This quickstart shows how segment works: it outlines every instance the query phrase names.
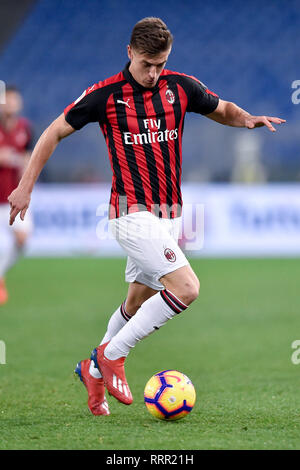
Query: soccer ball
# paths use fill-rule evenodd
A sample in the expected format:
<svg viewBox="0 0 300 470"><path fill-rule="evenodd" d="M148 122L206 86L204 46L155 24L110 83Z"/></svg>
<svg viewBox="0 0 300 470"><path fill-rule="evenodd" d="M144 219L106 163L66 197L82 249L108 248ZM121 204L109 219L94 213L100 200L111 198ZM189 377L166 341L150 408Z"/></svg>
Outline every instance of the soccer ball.
<svg viewBox="0 0 300 470"><path fill-rule="evenodd" d="M149 412L156 418L164 420L177 420L182 418L189 414L195 404L196 396L195 389L191 381L187 376L180 372L175 370L164 370L152 376L145 386L144 393L144 398L145 404Z"/></svg>

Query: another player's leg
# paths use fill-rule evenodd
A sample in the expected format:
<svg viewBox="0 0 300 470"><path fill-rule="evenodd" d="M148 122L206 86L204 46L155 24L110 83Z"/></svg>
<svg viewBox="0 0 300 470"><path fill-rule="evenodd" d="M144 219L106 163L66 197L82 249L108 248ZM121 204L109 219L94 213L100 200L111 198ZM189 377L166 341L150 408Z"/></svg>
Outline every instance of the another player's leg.
<svg viewBox="0 0 300 470"><path fill-rule="evenodd" d="M88 394L88 406L91 412L95 415L106 415L110 414L108 404L105 395L105 384L102 375L97 367L95 367L94 361L90 359L86 359L79 362L75 368L75 372L86 387ZM113 313L109 321L106 333L104 338L108 341L115 334L126 324L130 317L129 317L124 309L124 303Z"/></svg>
<svg viewBox="0 0 300 470"><path fill-rule="evenodd" d="M150 213L135 213L121 218L113 222L121 236L117 239L129 256L134 260L136 279L144 275L146 285L158 285L161 290L146 300L127 324L107 343L102 344L94 353L93 359L103 375L108 391L120 401L129 405L132 401L132 396L125 377L124 362L130 350L142 339L161 327L170 319L185 310L192 301L199 295L199 282L182 251L176 242L175 229L175 224L179 225L180 220L176 221L161 221Z"/></svg>
<svg viewBox="0 0 300 470"><path fill-rule="evenodd" d="M111 317L108 324L107 330L100 344L100 345L109 342L118 332L130 319L137 311L146 300L156 294L158 290L155 290L139 282L135 281L129 284L128 291L126 299Z"/></svg>
<svg viewBox="0 0 300 470"><path fill-rule="evenodd" d="M137 282L132 282L129 286L127 298L112 315L108 323L107 330L100 344L100 346L93 351L92 356L94 360L87 359L78 363L75 372L79 377L86 387L88 392L88 406L91 412L96 415L109 415L109 410L107 402L105 398L105 387L102 375L97 367L95 366L94 361L98 364L97 359L97 352L100 348L101 345L106 344L117 334L136 312L141 304L148 298L156 293L156 291L144 285Z"/></svg>

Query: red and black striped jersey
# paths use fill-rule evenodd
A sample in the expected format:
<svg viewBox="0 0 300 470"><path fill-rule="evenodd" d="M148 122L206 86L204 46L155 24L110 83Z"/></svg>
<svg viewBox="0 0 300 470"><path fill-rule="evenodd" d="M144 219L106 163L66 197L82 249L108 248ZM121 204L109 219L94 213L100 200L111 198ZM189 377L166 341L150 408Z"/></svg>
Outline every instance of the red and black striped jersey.
<svg viewBox="0 0 300 470"><path fill-rule="evenodd" d="M77 131L90 122L98 122L106 140L113 176L110 202L109 219L141 210L147 210L160 217L171 218L180 216L182 207L181 184L182 154L182 136L186 111L205 115L214 111L218 105L219 97L194 77L164 69L154 88L144 88L134 79L129 70L130 62L123 71L90 87L75 101L64 110L66 121Z"/></svg>

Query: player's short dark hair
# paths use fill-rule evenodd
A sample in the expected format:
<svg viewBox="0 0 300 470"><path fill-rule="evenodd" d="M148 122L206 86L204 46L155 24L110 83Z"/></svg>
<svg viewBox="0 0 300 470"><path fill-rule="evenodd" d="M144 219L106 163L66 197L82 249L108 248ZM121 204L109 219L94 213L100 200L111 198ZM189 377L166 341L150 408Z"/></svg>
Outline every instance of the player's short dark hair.
<svg viewBox="0 0 300 470"><path fill-rule="evenodd" d="M130 46L137 51L152 56L156 55L160 53L168 50L172 45L173 41L173 37L171 33L164 22L160 18L152 17L146 17L138 22L134 27L131 36L130 42Z"/></svg>

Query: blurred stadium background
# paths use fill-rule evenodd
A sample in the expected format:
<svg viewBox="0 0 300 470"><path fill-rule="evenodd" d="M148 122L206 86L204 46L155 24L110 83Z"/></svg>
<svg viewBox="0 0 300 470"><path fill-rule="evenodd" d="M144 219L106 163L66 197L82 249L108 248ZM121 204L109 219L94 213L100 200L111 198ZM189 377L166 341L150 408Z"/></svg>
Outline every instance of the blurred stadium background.
<svg viewBox="0 0 300 470"><path fill-rule="evenodd" d="M253 114L268 114L288 119L273 136L266 128L253 131L225 127L195 115L188 115L185 123L183 165L184 202L205 203L205 245L198 254L300 254L300 197L297 190L300 177L300 159L299 106L292 103L292 82L300 78L298 62L300 35L300 4L298 0L253 1L249 2L214 0L210 2L182 1L164 2L156 1L90 0L84 3L79 0L35 0L13 1L1 0L0 79L17 85L23 93L25 105L24 114L32 121L36 139L55 117L88 86L120 71L127 61L126 48L133 25L143 16L159 16L165 20L175 37L174 47L167 67L198 77L222 98L236 103ZM111 172L104 140L97 124L91 124L60 144L41 175L32 205L37 229L28 249L31 254L78 252L112 253L117 247L102 245L95 239L96 209L100 202L107 203Z"/></svg>

